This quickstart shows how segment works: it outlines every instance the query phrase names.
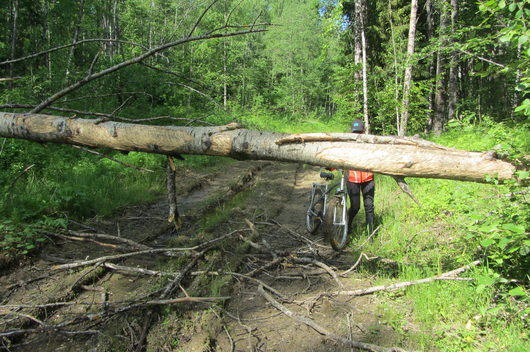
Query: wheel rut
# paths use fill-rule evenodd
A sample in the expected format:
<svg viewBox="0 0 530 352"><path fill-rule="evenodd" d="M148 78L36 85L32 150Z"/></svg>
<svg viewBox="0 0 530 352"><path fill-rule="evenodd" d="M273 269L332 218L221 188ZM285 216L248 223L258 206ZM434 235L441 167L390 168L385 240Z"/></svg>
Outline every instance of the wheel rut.
<svg viewBox="0 0 530 352"><path fill-rule="evenodd" d="M356 263L357 255L349 251L336 253L317 235L308 235L305 229L305 217L311 184L318 180L318 168L289 163L255 162L235 162L213 174L183 174L179 192L179 210L184 217L184 227L176 232L166 223L167 209L165 201L128 207L114 216L94 221L74 229L78 231L106 233L126 238L153 248L190 247L234 233L199 257L181 256L169 258L155 254L135 256L111 263L128 268L138 268L137 273L112 270L101 264L55 273L52 267L66 261L72 262L121 253L117 248L103 246L99 243L60 238L44 248L33 262L0 278L2 303L20 307L9 309L0 322L4 331L30 329L26 332L3 340L14 351L57 351L352 351L349 347L338 344L319 334L305 324L291 319L272 305L260 291L260 284L286 309L304 316L333 333L360 341L384 345L392 339L392 330L378 322L373 298L361 297L350 300L344 297L326 297L325 293L334 290L363 288L371 285L366 278L354 275L336 276ZM231 296L222 303L185 303L152 308L144 307L120 314L113 314L114 304L142 297L141 303L156 297L151 294L161 288L185 267L192 264L193 268L184 275L171 298ZM61 301L94 303L42 308L20 308L21 304L35 305ZM63 329L48 329L80 317L87 320ZM224 214L213 226L205 230L204 220ZM31 281L47 272L51 277ZM146 275L139 270L154 271L156 275ZM164 274L169 272L173 275L168 280Z"/></svg>

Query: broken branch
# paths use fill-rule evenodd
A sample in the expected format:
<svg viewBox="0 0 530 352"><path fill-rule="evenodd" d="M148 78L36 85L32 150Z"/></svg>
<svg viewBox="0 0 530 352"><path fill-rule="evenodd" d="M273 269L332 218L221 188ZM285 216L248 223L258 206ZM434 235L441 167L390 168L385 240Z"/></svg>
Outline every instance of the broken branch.
<svg viewBox="0 0 530 352"><path fill-rule="evenodd" d="M368 351L379 352L404 352L404 350L396 347L387 348L371 344L356 341L344 338L326 330L307 317L289 310L266 293L262 286L258 286L259 293L274 307L289 317L308 326L320 334L334 341L350 347L356 348Z"/></svg>
<svg viewBox="0 0 530 352"><path fill-rule="evenodd" d="M480 261L477 260L467 265L449 272L443 273L443 274L427 278L397 283L389 285L385 285L377 286L369 288L350 291L336 291L329 294L332 295L338 295L357 296L361 296L371 294L382 291L390 291L414 285L432 282L438 280L457 280L461 279L456 277L455 276L465 271L470 269L471 267L479 265Z"/></svg>

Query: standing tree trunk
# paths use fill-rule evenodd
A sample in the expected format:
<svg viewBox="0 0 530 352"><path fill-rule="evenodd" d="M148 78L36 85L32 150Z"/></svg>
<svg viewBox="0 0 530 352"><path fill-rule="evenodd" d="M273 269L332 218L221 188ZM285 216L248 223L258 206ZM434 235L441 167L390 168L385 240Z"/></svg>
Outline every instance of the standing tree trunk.
<svg viewBox="0 0 530 352"><path fill-rule="evenodd" d="M446 119L446 98L447 94L446 89L446 58L442 50L438 50L437 56L436 73L436 78L435 95L434 99L432 132L436 135L440 135L442 133ZM441 11L439 32L439 36L442 48L447 47L447 42L446 38L448 25L448 10L446 5L442 3L441 6Z"/></svg>
<svg viewBox="0 0 530 352"><path fill-rule="evenodd" d="M368 82L367 71L367 44L365 32L365 17L366 19L365 12L366 14L364 3L363 4L362 13L361 22L360 20L361 26L361 33L362 55L362 60L363 68L362 72L363 82L363 109L365 128L365 133L368 134L370 133L370 126L368 104L368 85L367 80Z"/></svg>
<svg viewBox="0 0 530 352"><path fill-rule="evenodd" d="M400 128L400 115L399 104L398 104L400 92L399 91L399 68L398 61L396 44L395 39L395 34L392 16L393 10L392 12L391 1L388 4L388 12L391 35L391 40L393 52L394 76L394 95L395 103L396 123L396 127L399 132Z"/></svg>
<svg viewBox="0 0 530 352"><path fill-rule="evenodd" d="M43 26L43 41L49 49L51 46L51 35L49 27L49 5L48 1L44 1L42 10L44 19ZM48 80L52 80L52 65L50 52L45 55L45 62L47 70L48 76Z"/></svg>
<svg viewBox="0 0 530 352"><path fill-rule="evenodd" d="M456 107L458 99L458 87L457 83L458 75L458 54L455 50L451 54L450 66L449 71L449 84L448 91L449 95L448 104L448 110L447 119L450 120L454 119L456 115ZM458 0L451 0L451 33L455 33L457 26L456 22L458 13ZM454 42L453 38L449 42Z"/></svg>
<svg viewBox="0 0 530 352"><path fill-rule="evenodd" d="M431 41L434 36L433 4L433 0L427 0L425 5L427 20L426 19L427 29L427 41ZM435 84L432 84L431 90L430 90L428 98L428 103L427 122L424 129L424 132L427 133L432 129L433 117L432 113L434 105L434 98ZM435 77L435 67L436 67L434 57L429 60L429 77Z"/></svg>
<svg viewBox="0 0 530 352"><path fill-rule="evenodd" d="M367 74L367 43L365 33L366 11L366 5L365 0L354 0L353 25L354 59L355 69L354 78L355 82L354 86L356 99L361 107L358 114L363 116L366 130L370 128L369 124L368 107ZM361 66L361 70L357 69Z"/></svg>
<svg viewBox="0 0 530 352"><path fill-rule="evenodd" d="M74 45L78 40L81 28L81 23L83 19L84 15L84 0L79 0L79 7L77 20L75 26L72 42ZM70 73L70 68L74 53L75 47L73 44L70 48L68 56L66 65L64 81L65 85L67 84Z"/></svg>
<svg viewBox="0 0 530 352"><path fill-rule="evenodd" d="M119 50L119 44L118 40L120 35L120 29L118 16L117 12L118 8L118 0L114 0L112 6L112 18L110 26L110 39L114 40L114 41L110 43L110 53L111 57L117 54Z"/></svg>
<svg viewBox="0 0 530 352"><path fill-rule="evenodd" d="M19 0L12 0L12 24L11 41L10 56L11 60L15 59L17 38L18 32L17 33L18 20ZM14 67L12 62L9 66L9 76L10 78L14 77ZM12 89L12 81L9 81L9 88Z"/></svg>
<svg viewBox="0 0 530 352"><path fill-rule="evenodd" d="M400 136L404 136L406 135L409 116L409 99L412 77L412 69L413 63L412 61L414 52L415 44L416 21L417 15L418 0L411 0L411 9L410 18L408 39L407 50L407 63L404 76L403 96L402 111L401 119L398 134Z"/></svg>
<svg viewBox="0 0 530 352"><path fill-rule="evenodd" d="M515 110L519 105L519 95L517 89L514 89L512 97L512 108L510 113L510 117L513 121L514 119L514 114ZM521 75L521 70L519 67L516 72L515 82L514 87L518 87L520 83L522 74ZM521 54L521 44L519 43L517 47L517 60L520 60Z"/></svg>

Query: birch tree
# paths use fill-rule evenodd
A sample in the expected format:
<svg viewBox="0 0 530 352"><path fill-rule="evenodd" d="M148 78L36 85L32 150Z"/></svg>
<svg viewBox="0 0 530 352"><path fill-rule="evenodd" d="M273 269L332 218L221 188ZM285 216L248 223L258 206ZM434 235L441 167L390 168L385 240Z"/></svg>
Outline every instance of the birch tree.
<svg viewBox="0 0 530 352"><path fill-rule="evenodd" d="M411 0L411 7L409 29L407 49L407 62L404 77L403 98L400 123L398 127L398 136L405 136L407 131L407 127L409 116L410 91L412 80L413 59L415 44L416 25L418 1L416 0Z"/></svg>

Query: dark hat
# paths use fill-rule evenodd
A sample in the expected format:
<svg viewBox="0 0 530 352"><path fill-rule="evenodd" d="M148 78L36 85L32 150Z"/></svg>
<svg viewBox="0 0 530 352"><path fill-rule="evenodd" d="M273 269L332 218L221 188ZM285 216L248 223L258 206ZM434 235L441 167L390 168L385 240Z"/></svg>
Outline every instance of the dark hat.
<svg viewBox="0 0 530 352"><path fill-rule="evenodd" d="M364 125L363 121L357 119L352 122L352 132L355 133L364 132Z"/></svg>

